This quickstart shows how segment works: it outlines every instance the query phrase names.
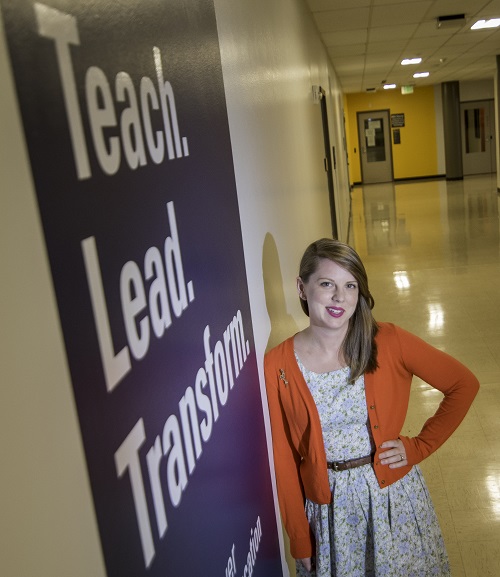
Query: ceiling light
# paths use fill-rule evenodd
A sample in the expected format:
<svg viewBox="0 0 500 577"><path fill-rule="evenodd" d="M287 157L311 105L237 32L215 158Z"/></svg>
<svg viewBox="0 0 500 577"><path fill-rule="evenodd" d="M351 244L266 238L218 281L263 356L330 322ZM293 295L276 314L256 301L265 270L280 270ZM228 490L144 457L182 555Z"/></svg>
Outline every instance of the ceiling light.
<svg viewBox="0 0 500 577"><path fill-rule="evenodd" d="M416 78L423 78L428 77L430 73L428 72L419 72L421 73L417 73L413 74L413 77Z"/></svg>
<svg viewBox="0 0 500 577"><path fill-rule="evenodd" d="M418 64L422 61L422 58L414 58L410 59L405 59L401 61L401 65L405 65Z"/></svg>
<svg viewBox="0 0 500 577"><path fill-rule="evenodd" d="M385 84L383 87L385 90L394 89L396 88L396 84Z"/></svg>
<svg viewBox="0 0 500 577"><path fill-rule="evenodd" d="M494 28L500 26L500 18L493 18L495 19L484 20L480 20L475 23L471 28L473 30L483 29Z"/></svg>

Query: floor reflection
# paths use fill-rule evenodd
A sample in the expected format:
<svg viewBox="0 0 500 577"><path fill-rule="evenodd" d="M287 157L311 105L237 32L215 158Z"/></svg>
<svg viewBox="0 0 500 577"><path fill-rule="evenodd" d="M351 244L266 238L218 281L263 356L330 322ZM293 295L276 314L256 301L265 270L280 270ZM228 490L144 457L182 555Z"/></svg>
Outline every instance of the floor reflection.
<svg viewBox="0 0 500 577"><path fill-rule="evenodd" d="M366 266L376 304L374 310L376 319L394 322L460 359L476 373L481 382L481 390L468 416L450 440L422 464L440 520L450 556L453 577L500 576L500 315L500 277L499 196L494 175L467 177L462 181L419 181L356 187L352 194L352 216L350 242L360 254ZM404 433L411 436L418 433L425 419L434 412L441 397L416 378L412 392L410 409Z"/></svg>
<svg viewBox="0 0 500 577"><path fill-rule="evenodd" d="M462 182L441 180L378 184L355 188L352 195L353 209L351 242L367 255L391 255L404 264L407 255L414 262L419 259L431 266L485 262L492 258L498 258L499 231L498 227L499 201L496 189L496 175L465 178Z"/></svg>

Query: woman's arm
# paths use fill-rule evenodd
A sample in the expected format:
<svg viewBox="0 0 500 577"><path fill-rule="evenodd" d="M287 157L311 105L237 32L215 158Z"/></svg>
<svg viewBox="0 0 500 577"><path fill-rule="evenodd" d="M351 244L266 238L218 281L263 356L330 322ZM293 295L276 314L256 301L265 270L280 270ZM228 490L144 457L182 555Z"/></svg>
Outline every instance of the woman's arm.
<svg viewBox="0 0 500 577"><path fill-rule="evenodd" d="M304 508L304 491L300 476L300 467L301 457L294 445L292 440L288 423L280 401L279 387L284 385L279 379L278 370L266 359L265 364L265 378L272 434L272 440L278 497L282 519L290 541L290 551L293 557L297 559L313 556L313 539Z"/></svg>
<svg viewBox="0 0 500 577"><path fill-rule="evenodd" d="M398 332L404 364L409 371L433 387L442 392L444 396L435 414L427 420L419 434L412 438L400 436L405 446L405 454L409 463L418 463L432 453L448 439L465 417L479 389L479 382L472 372L460 362L446 353L433 347L418 337L398 327Z"/></svg>

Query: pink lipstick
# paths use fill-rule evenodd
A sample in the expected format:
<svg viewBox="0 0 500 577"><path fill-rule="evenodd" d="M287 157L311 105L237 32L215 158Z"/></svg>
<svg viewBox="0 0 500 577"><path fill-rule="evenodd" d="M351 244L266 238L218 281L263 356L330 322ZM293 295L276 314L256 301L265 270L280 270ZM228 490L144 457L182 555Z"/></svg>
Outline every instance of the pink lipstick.
<svg viewBox="0 0 500 577"><path fill-rule="evenodd" d="M345 311L343 308L337 307L327 307L327 312L328 310L329 315L335 318L339 318L343 315Z"/></svg>

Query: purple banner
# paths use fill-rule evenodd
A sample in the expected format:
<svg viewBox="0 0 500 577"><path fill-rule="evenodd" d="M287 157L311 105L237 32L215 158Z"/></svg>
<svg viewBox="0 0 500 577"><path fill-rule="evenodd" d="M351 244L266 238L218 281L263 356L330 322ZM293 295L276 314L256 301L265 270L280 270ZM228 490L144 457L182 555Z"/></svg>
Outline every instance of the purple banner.
<svg viewBox="0 0 500 577"><path fill-rule="evenodd" d="M111 577L220 575L230 577L282 575L253 337L215 15L212 1L119 0L114 2L1 0L4 24L56 294L107 573Z"/></svg>

